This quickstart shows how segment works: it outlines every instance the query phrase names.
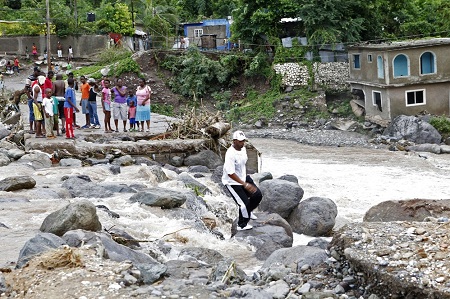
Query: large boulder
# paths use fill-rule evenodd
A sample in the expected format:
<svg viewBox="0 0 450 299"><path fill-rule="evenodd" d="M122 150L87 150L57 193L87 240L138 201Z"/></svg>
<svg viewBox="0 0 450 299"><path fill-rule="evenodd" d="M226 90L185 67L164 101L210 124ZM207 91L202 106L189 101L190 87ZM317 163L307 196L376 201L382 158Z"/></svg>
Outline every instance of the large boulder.
<svg viewBox="0 0 450 299"><path fill-rule="evenodd" d="M260 187L263 197L258 209L265 212L272 213L276 213L285 219L289 216L292 211L299 203L303 197L304 191L299 185L292 182L286 180L276 179L261 181Z"/></svg>
<svg viewBox="0 0 450 299"><path fill-rule="evenodd" d="M390 123L383 133L384 136L393 137L398 140L403 139L411 141L418 144L429 143L437 144L441 143L442 136L439 133L432 125L414 116L399 115Z"/></svg>
<svg viewBox="0 0 450 299"><path fill-rule="evenodd" d="M63 208L48 215L44 220L40 228L41 232L47 232L52 233L58 236L62 236L68 231L77 229L81 229L93 231L98 231L102 229L102 226L98 218L95 205L89 201L85 200L83 200L70 204Z"/></svg>
<svg viewBox="0 0 450 299"><path fill-rule="evenodd" d="M442 217L450 218L450 199L437 200L417 199L413 199L409 200L391 200L382 202L370 208L364 215L363 221L370 222L408 221L424 221L425 218L429 217L433 217L437 218Z"/></svg>
<svg viewBox="0 0 450 299"><path fill-rule="evenodd" d="M190 188L199 195L201 194L204 195L211 192L208 187L201 183L195 179L189 174L185 172L179 174L178 179L179 180L183 182L186 187Z"/></svg>
<svg viewBox="0 0 450 299"><path fill-rule="evenodd" d="M53 234L49 233L38 233L38 234L26 242L20 251L19 256L16 267L21 268L26 265L31 258L44 252L53 249L55 249L63 245L66 245L66 242L61 238Z"/></svg>
<svg viewBox="0 0 450 299"><path fill-rule="evenodd" d="M295 247L278 249L269 256L264 263L261 270L266 271L273 266L277 266L282 265L290 269L295 273L300 273L303 266L308 265L311 267L315 267L321 264L327 260L328 256L326 250L316 247L310 246L300 245Z"/></svg>
<svg viewBox="0 0 450 299"><path fill-rule="evenodd" d="M337 206L331 199L319 197L312 197L300 202L296 208L292 211L287 220L294 232L311 236L325 236L330 234L335 224L335 219L337 215Z"/></svg>
<svg viewBox="0 0 450 299"><path fill-rule="evenodd" d="M279 214L257 213L258 219L256 220L252 220L250 224L254 227L251 230L237 231L237 218L232 225L232 234L237 238L241 238L256 248L255 256L260 260L264 260L276 250L282 248L291 247L293 243L293 234L290 226L285 219L283 219Z"/></svg>
<svg viewBox="0 0 450 299"><path fill-rule="evenodd" d="M104 187L91 181L91 179L87 176L79 175L81 176L74 176L66 178L62 184L62 187L66 188L70 193L73 197L96 198L101 198L110 197L114 194Z"/></svg>
<svg viewBox="0 0 450 299"><path fill-rule="evenodd" d="M168 180L167 176L160 165L153 165L151 166L141 166L138 170L136 174L137 177L146 179L151 185L156 185L160 183L164 182Z"/></svg>
<svg viewBox="0 0 450 299"><path fill-rule="evenodd" d="M30 189L35 187L36 183L36 182L32 177L28 176L13 176L0 180L0 190L3 191L14 191L24 189Z"/></svg>
<svg viewBox="0 0 450 299"><path fill-rule="evenodd" d="M179 207L184 204L187 198L187 191L177 191L169 189L157 187L146 189L135 194L128 199L132 202L138 202L149 206L160 207L164 209L168 209L175 208Z"/></svg>
<svg viewBox="0 0 450 299"><path fill-rule="evenodd" d="M210 150L204 150L196 154L192 155L189 156L184 159L184 165L188 166L201 165L208 167L210 169L214 169L218 166L223 164L222 160L217 154Z"/></svg>
<svg viewBox="0 0 450 299"><path fill-rule="evenodd" d="M0 152L0 167L5 166L11 163L11 159L8 157L6 153Z"/></svg>

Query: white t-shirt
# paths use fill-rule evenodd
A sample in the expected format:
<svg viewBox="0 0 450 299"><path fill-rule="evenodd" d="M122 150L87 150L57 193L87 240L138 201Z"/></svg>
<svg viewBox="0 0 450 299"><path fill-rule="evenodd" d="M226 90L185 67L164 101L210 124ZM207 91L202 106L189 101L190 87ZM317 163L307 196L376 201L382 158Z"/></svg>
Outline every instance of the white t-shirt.
<svg viewBox="0 0 450 299"><path fill-rule="evenodd" d="M223 168L222 184L227 185L241 185L229 177L228 175L235 173L242 181L246 182L246 163L248 159L245 146L238 152L232 145L226 152L225 158L225 162Z"/></svg>
<svg viewBox="0 0 450 299"><path fill-rule="evenodd" d="M53 106L54 102L52 98L48 98L46 96L43 100L42 104L44 108L45 112L46 113L47 113L51 116L53 116L54 115L53 110Z"/></svg>

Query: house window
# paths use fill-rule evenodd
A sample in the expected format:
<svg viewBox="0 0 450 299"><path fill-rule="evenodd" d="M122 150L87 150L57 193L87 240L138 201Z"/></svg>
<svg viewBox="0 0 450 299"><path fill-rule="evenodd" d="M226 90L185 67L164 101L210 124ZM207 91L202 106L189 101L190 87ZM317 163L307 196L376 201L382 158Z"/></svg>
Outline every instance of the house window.
<svg viewBox="0 0 450 299"><path fill-rule="evenodd" d="M360 69L361 65L360 67L360 54L353 54L353 63L354 69Z"/></svg>
<svg viewBox="0 0 450 299"><path fill-rule="evenodd" d="M384 77L384 66L383 59L381 55L380 55L378 56L377 57L377 66L378 78L383 79Z"/></svg>
<svg viewBox="0 0 450 299"><path fill-rule="evenodd" d="M201 37L199 36L203 35L203 29L194 29L194 37Z"/></svg>
<svg viewBox="0 0 450 299"><path fill-rule="evenodd" d="M367 57L367 61L370 63L373 61L372 54L368 54Z"/></svg>
<svg viewBox="0 0 450 299"><path fill-rule="evenodd" d="M377 107L380 112L382 112L382 103L381 92L377 91L373 91L372 93L373 103L374 106L378 106Z"/></svg>
<svg viewBox="0 0 450 299"><path fill-rule="evenodd" d="M426 98L425 91L424 89L422 90L418 90L406 91L406 106L412 106L421 105L425 105L426 103Z"/></svg>
<svg viewBox="0 0 450 299"><path fill-rule="evenodd" d="M403 54L400 54L395 57L393 62L394 74L394 78L398 77L402 77L409 76L409 67L408 58L407 56Z"/></svg>
<svg viewBox="0 0 450 299"><path fill-rule="evenodd" d="M431 74L436 73L435 68L435 55L431 52L425 52L421 55L420 60L420 72L422 75L425 74Z"/></svg>

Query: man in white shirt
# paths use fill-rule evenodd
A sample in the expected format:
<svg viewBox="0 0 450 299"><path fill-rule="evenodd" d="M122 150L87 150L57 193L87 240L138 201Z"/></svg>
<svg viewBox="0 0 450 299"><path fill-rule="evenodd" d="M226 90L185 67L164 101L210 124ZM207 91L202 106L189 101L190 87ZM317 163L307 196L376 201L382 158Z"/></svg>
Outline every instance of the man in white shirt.
<svg viewBox="0 0 450 299"><path fill-rule="evenodd" d="M222 182L230 192L237 205L239 206L239 217L237 230L248 230L254 228L247 223L252 219L258 219L252 212L259 204L262 198L262 194L258 187L254 183L250 176L246 175L246 163L248 159L245 146L246 137L242 131L237 131L233 133L233 143L227 151L225 157L225 162L223 168Z"/></svg>

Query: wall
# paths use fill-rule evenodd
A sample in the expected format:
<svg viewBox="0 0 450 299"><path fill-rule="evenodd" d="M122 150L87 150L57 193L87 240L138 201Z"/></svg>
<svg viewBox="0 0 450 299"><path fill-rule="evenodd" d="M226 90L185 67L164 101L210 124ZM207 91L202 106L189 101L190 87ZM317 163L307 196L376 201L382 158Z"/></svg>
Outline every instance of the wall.
<svg viewBox="0 0 450 299"><path fill-rule="evenodd" d="M63 47L63 56L67 57L69 44L72 46L75 58L79 57L88 58L93 54L101 51L107 47L110 38L106 35L89 35L73 36L62 38L60 38L55 35L51 35L50 40L51 44L50 51L53 56L56 56L57 50L57 42L60 41ZM0 53L10 55L25 55L26 47L28 47L28 52L31 56L31 49L33 42L37 46L39 55L42 56L47 45L46 36L20 36L16 37L0 37Z"/></svg>
<svg viewBox="0 0 450 299"><path fill-rule="evenodd" d="M313 86L316 88L321 87L327 89L338 90L349 90L349 86L347 82L349 79L349 71L347 62L338 62L322 63L316 62L312 64L312 71L314 78ZM276 73L282 75L282 83L286 86L300 86L305 87L310 86L311 77L309 73L308 68L306 65L299 63L285 63L283 64L277 64L274 68Z"/></svg>

